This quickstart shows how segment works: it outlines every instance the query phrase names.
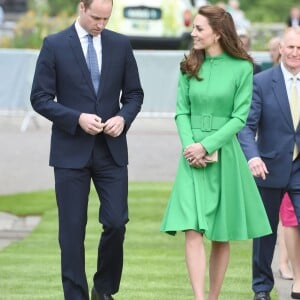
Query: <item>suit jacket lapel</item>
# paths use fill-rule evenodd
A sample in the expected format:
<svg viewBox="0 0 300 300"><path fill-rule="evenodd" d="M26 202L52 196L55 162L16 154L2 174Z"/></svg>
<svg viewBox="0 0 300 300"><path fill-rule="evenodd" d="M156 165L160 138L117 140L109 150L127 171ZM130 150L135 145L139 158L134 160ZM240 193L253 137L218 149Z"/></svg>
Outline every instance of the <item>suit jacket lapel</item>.
<svg viewBox="0 0 300 300"><path fill-rule="evenodd" d="M88 69L85 57L82 50L81 44L76 31L74 24L70 27L70 33L68 39L69 37L70 44L77 61L79 66L81 69L90 89L95 93L92 82L89 70Z"/></svg>
<svg viewBox="0 0 300 300"><path fill-rule="evenodd" d="M275 97L281 109L282 113L282 114L288 123L290 127L294 129L292 117L290 109L289 100L287 95L285 83L281 68L279 64L276 68L274 68L272 80L272 87L274 91Z"/></svg>

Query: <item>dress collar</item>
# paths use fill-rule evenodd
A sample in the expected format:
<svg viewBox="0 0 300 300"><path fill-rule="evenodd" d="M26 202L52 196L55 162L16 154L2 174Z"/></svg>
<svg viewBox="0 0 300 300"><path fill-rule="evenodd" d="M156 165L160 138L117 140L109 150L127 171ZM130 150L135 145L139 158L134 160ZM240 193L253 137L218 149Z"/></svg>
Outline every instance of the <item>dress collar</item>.
<svg viewBox="0 0 300 300"><path fill-rule="evenodd" d="M213 56L206 55L205 58L205 60L215 60L213 61L217 60L220 60L226 58L224 57L228 57L228 54L224 52L221 53L221 54Z"/></svg>

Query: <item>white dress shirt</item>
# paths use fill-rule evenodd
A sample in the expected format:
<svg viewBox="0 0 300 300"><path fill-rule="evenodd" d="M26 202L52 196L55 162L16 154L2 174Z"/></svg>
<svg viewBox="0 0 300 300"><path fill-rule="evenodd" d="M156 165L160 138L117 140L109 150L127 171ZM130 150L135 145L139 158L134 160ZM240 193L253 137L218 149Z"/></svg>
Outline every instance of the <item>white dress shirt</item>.
<svg viewBox="0 0 300 300"><path fill-rule="evenodd" d="M89 33L84 29L83 29L79 23L78 18L75 23L75 28L77 32L82 48L85 58L87 57L88 39L88 37L87 37ZM101 35L99 35L93 37L93 42L94 46L97 56L99 71L100 75L101 73L102 59L102 52Z"/></svg>
<svg viewBox="0 0 300 300"><path fill-rule="evenodd" d="M297 90L300 91L300 73L294 75L287 70L282 62L280 64L284 79L286 89L288 97L289 100L290 98L290 94L292 82L292 78L295 77L297 78L296 85L297 83Z"/></svg>

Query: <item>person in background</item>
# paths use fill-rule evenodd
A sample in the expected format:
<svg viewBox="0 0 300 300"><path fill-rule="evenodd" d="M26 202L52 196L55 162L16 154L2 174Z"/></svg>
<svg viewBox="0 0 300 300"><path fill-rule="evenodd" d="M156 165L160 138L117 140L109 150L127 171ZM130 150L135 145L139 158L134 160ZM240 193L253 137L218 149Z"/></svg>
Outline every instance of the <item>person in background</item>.
<svg viewBox="0 0 300 300"><path fill-rule="evenodd" d="M278 64L280 61L280 56L279 47L281 39L280 37L274 37L269 40L268 47L269 52L272 63L274 65Z"/></svg>
<svg viewBox="0 0 300 300"><path fill-rule="evenodd" d="M237 139L237 132L244 126L249 111L252 91L253 67L253 60L240 44L231 15L219 6L201 6L194 20L192 35L194 44L189 55L181 62L175 118L182 145L182 151L176 177L167 207L161 225L161 231L173 235L178 231L183 231L185 235L186 262L195 300L218 300L229 261L229 240L245 240L269 234L271 230L265 210L254 180L250 172L245 158ZM204 237L211 241L209 268L210 285L207 299L205 295L206 256L204 245Z"/></svg>
<svg viewBox="0 0 300 300"><path fill-rule="evenodd" d="M240 40L242 43L243 48L244 46L245 52L246 50L249 54L251 47L251 39L249 35L245 32L240 32L239 35ZM254 65L253 74L255 74L261 71L262 70L260 65L254 62Z"/></svg>
<svg viewBox="0 0 300 300"><path fill-rule="evenodd" d="M98 219L104 230L99 229L99 241L97 266L93 279L92 300L113 300L112 295L118 292L122 273L123 261L123 246L128 215L128 173L127 169L128 157L126 134L139 111L143 101L143 91L141 87L137 66L129 39L122 35L105 29L112 12L113 0L80 0L79 16L75 23L65 30L45 38L37 61L31 94L31 102L34 109L52 122L50 165L54 167L55 187L59 221L59 241L61 252L61 269L65 300L89 300L88 284L85 271L85 254L84 245L88 203L91 181L93 182L99 198L99 210Z"/></svg>
<svg viewBox="0 0 300 300"><path fill-rule="evenodd" d="M192 5L197 9L201 8L200 7L208 4L208 1L204 0L190 0L192 1Z"/></svg>
<svg viewBox="0 0 300 300"><path fill-rule="evenodd" d="M286 247L288 253L287 254L291 253L293 256L293 248L295 247L294 243L295 243L294 239L295 235L294 231L298 229L298 223L294 208L290 198L288 194L286 193L283 198L280 209L280 217L282 224ZM285 266L279 265L280 269L279 270L281 278L288 280L293 280L293 275L291 272L288 262L285 262ZM291 264L292 269L298 270L299 266ZM282 269L287 266L289 269ZM299 259L298 262L299 264Z"/></svg>
<svg viewBox="0 0 300 300"><path fill-rule="evenodd" d="M248 32L250 29L250 22L246 17L244 13L241 9L239 0L229 0L228 3L227 7L227 11L232 15L237 32L244 31Z"/></svg>
<svg viewBox="0 0 300 300"><path fill-rule="evenodd" d="M288 253L288 248L291 243L289 242L290 236L289 231L290 231L288 227L297 227L298 224L294 209L289 196L288 193L285 193L281 204L279 213L280 217L280 222L278 226L278 235L277 240L278 238L279 256L279 275L282 279L287 280L293 280L293 274L291 270Z"/></svg>
<svg viewBox="0 0 300 300"><path fill-rule="evenodd" d="M280 63L254 76L254 82L253 95L250 112L245 126L238 135L240 143L243 149L251 171L255 178L265 206L273 232L271 235L253 239L253 257L252 264L253 272L252 285L255 300L270 300L270 293L274 286L274 278L271 266L277 237L277 230L279 219L279 210L284 193L288 193L291 198L299 224L300 216L300 190L299 186L300 178L300 157L299 153L300 141L299 121L300 115L298 90L300 89L300 27L291 27L285 33L280 43L279 50L281 56ZM300 299L300 258L299 254L300 234L298 227L291 227L289 231L291 242L289 246L289 256L293 269L294 282L291 293L292 299Z"/></svg>
<svg viewBox="0 0 300 300"><path fill-rule="evenodd" d="M286 280L293 280L293 275L290 267L290 263L288 255L287 246L286 248L284 229L282 225L282 215L285 215L285 211L290 213L291 206L290 208L291 203L287 193L286 192L280 205L278 230L277 231L278 253L278 260L279 270L278 270L280 278ZM270 55L273 65L280 63L280 52L279 54L280 37L274 37L269 40L268 46Z"/></svg>
<svg viewBox="0 0 300 300"><path fill-rule="evenodd" d="M226 3L222 1L218 1L215 5L220 7L224 9L225 11L227 8L227 4Z"/></svg>
<svg viewBox="0 0 300 300"><path fill-rule="evenodd" d="M298 6L295 6L291 7L289 16L287 20L287 26L290 27L296 27L300 26L300 8Z"/></svg>

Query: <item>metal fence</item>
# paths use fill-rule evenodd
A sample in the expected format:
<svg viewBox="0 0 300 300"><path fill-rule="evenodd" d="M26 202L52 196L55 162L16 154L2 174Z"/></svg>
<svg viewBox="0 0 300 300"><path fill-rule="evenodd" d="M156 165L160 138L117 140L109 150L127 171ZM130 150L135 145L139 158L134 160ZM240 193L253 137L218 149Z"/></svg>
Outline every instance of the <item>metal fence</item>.
<svg viewBox="0 0 300 300"><path fill-rule="evenodd" d="M169 116L174 114L175 108L179 67L180 61L184 58L185 51L156 51L136 50L135 55L139 69L141 81L144 90L145 96L141 114L148 116ZM37 57L39 52L35 50L13 49L0 49L0 115L16 115L24 114L24 119L20 129L26 130L28 124L34 116L29 100L32 81ZM253 52L252 54L258 64L262 65L264 69L271 65L269 56L267 52Z"/></svg>

